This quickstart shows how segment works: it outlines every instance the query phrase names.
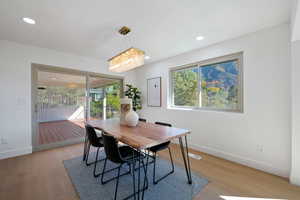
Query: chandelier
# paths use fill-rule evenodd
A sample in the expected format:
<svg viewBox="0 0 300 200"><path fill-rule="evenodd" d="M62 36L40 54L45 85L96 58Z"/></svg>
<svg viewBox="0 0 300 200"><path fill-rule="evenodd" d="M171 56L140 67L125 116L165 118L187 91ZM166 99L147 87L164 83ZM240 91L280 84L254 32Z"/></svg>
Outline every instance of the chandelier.
<svg viewBox="0 0 300 200"><path fill-rule="evenodd" d="M115 72L123 72L128 71L135 68L140 66L144 64L144 58L145 54L144 51L131 47L133 48L130 48L108 60L109 64L109 70Z"/></svg>

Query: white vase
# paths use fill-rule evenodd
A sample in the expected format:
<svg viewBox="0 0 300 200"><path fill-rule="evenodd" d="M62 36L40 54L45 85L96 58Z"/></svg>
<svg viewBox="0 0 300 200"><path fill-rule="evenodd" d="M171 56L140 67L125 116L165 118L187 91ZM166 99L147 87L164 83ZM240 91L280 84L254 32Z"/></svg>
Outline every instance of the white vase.
<svg viewBox="0 0 300 200"><path fill-rule="evenodd" d="M120 124L125 125L127 125L126 119L125 118L128 112L130 112L131 109L132 111L132 100L127 97L123 98L120 100L121 106L120 120Z"/></svg>
<svg viewBox="0 0 300 200"><path fill-rule="evenodd" d="M138 124L139 118L138 114L132 109L126 114L125 119L125 120L128 126L134 127L135 126Z"/></svg>

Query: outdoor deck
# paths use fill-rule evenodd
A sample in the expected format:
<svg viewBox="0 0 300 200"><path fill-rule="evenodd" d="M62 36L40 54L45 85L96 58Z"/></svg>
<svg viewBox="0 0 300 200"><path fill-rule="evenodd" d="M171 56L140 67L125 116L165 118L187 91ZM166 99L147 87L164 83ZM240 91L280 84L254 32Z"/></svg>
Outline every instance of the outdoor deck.
<svg viewBox="0 0 300 200"><path fill-rule="evenodd" d="M79 120L73 121L66 120L62 121L44 122L39 123L39 145L54 143L76 138L82 137L85 135L84 122L83 120Z"/></svg>

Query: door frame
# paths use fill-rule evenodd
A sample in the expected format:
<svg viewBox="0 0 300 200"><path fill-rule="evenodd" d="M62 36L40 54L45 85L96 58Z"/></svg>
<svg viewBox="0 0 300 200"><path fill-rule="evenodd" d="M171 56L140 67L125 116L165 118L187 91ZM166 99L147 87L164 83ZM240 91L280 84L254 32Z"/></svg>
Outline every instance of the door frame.
<svg viewBox="0 0 300 200"><path fill-rule="evenodd" d="M74 144L84 142L84 137L72 139L65 141L58 142L49 144L39 145L38 142L38 133L37 110L37 89L38 73L39 71L59 73L84 76L86 81L85 95L86 99L85 114L85 121L89 110L87 103L89 96L89 78L91 77L108 78L120 80L121 84L121 99L124 94L124 77L122 76L104 74L92 72L77 70L69 68L47 65L35 63L31 63L31 112L32 144L32 148L33 152L43 150Z"/></svg>

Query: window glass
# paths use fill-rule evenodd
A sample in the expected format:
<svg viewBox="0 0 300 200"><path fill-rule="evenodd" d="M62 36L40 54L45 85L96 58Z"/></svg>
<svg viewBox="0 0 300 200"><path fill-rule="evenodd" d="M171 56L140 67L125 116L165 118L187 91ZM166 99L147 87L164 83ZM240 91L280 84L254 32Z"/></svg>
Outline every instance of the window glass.
<svg viewBox="0 0 300 200"><path fill-rule="evenodd" d="M239 72L238 68L237 61L229 61L226 62L204 66L200 67L201 93L201 98L200 107L213 108L231 110L236 110L239 108L238 103L239 98L238 94L239 84Z"/></svg>
<svg viewBox="0 0 300 200"><path fill-rule="evenodd" d="M192 67L194 68L190 68L176 71L173 72L174 96L174 105L179 106L194 106L192 107L198 106L199 102L198 81L199 77L198 68L196 67Z"/></svg>
<svg viewBox="0 0 300 200"><path fill-rule="evenodd" d="M171 77L172 81L171 86L171 98L172 106L177 107L204 108L214 110L242 112L242 100L241 65L240 67L242 53L240 53L220 58L217 58L205 63L194 64L187 67L171 71Z"/></svg>

